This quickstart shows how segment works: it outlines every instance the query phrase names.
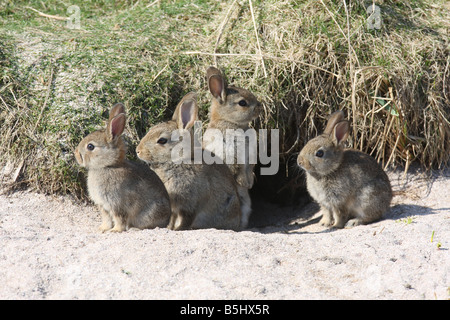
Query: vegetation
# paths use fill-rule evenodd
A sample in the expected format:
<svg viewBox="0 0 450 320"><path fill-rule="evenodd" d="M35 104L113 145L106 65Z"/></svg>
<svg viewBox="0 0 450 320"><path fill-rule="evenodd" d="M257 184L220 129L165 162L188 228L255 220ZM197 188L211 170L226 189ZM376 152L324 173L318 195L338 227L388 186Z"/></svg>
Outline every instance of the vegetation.
<svg viewBox="0 0 450 320"><path fill-rule="evenodd" d="M351 121L353 130L348 145L370 154L386 167L409 164L415 160L428 169L448 165L450 154L450 5L445 0L376 1L382 22L380 28L376 28L367 8L373 1L352 0L330 1L186 0L134 1L80 0L22 1L0 0L0 167L3 182L28 186L47 193L69 193L84 199L84 174L75 162L72 152L83 136L102 125L110 106L119 101L125 104L129 114L128 131L130 157L134 158L134 147L150 126L169 117L180 98L189 91L198 91L201 108L200 115L206 122L210 96L205 79L205 70L210 65L216 65L224 71L230 83L250 89L263 102L265 113L254 123L256 128L280 128L280 172L274 181L267 183L269 176L258 179L259 190L270 185L270 194L297 189L303 179L295 165L296 155L307 141L322 131L327 116L334 110L343 109ZM68 22L60 17L71 17Z"/></svg>

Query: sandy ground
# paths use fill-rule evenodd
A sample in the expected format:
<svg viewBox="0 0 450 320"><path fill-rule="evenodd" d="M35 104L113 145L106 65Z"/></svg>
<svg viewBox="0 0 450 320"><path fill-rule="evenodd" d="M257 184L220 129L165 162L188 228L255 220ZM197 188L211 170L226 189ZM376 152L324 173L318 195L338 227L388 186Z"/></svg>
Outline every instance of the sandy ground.
<svg viewBox="0 0 450 320"><path fill-rule="evenodd" d="M450 299L449 260L450 235L450 170L427 177L416 171L404 178L400 172L389 173L396 194L392 208L383 220L366 226L360 226L350 229L330 230L317 225L320 216L314 203L298 208L277 208L272 205L258 205L260 212L255 212L254 225L264 222L267 226L237 232L212 229L176 232L165 229L134 231L118 234L102 234L97 231L100 221L99 212L89 204L75 203L68 198L46 196L29 192L18 192L0 197L0 299L428 299Z"/></svg>

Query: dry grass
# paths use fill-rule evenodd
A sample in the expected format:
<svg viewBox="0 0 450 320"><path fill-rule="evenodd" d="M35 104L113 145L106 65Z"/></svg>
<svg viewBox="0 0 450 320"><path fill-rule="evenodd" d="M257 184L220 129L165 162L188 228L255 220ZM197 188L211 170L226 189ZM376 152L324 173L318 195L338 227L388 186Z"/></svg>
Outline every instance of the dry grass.
<svg viewBox="0 0 450 320"><path fill-rule="evenodd" d="M382 12L387 12L382 30L369 32L366 27L366 16L361 13L364 7L361 2L297 2L264 1L264 9L260 9L260 21L258 37L251 33L251 18L244 1L240 9L236 9L234 20L225 15L224 19L230 27L220 29L223 47L217 51L217 45L204 48L198 55L212 54L219 61L218 65L227 70L230 77L244 86L251 87L263 97L267 109L261 123L265 126L281 127L285 131L283 149L288 155L320 131L327 114L337 109L344 109L354 125L350 145L371 154L386 166L402 163L407 165L412 161L418 160L428 168L447 164L449 157L450 135L449 118L449 44L448 40L449 14L437 4L420 3L421 7L398 8L391 2L385 1L381 7ZM212 38L201 43L215 44ZM411 16L398 17L410 10ZM258 38L262 39L262 50L257 42ZM440 26L439 31L431 27L435 24ZM439 19L439 12L446 15ZM244 29L243 20L248 25Z"/></svg>
<svg viewBox="0 0 450 320"><path fill-rule="evenodd" d="M381 30L368 30L366 8L372 1L279 1L269 0L199 1L161 1L148 3L120 1L114 11L107 3L80 5L91 8L82 21L83 31L66 31L58 21L44 20L20 5L12 10L14 14L4 16L3 25L10 35L36 39L38 51L31 79L25 79L27 69L20 65L27 50L16 50L21 43L8 37L3 38L1 62L7 68L2 73L0 93L1 155L1 165L10 164L11 177L20 166L21 172L16 181L46 192L62 192L83 195L83 176L75 164L71 152L83 135L99 125L108 107L116 101L123 101L130 111L129 135L131 147L142 137L149 125L167 117L182 94L194 90L198 92L202 107L201 116L206 120L209 95L204 77L207 66L214 64L224 71L230 82L252 90L264 104L265 112L254 126L280 129L281 137L280 155L282 166L274 182L260 176L258 189L271 185L270 193L293 192L300 184L294 158L306 141L321 132L328 114L338 109L343 109L353 125L349 145L372 155L386 167L409 164L415 160L428 169L447 166L450 155L450 53L449 44L450 12L445 1L415 1L405 4L395 1L377 1L383 22ZM56 4L43 7L36 1L35 8L50 15L65 16ZM11 19L26 15L35 24L10 26ZM64 50L57 50L56 40L63 44ZM40 40L45 48L39 49Z"/></svg>

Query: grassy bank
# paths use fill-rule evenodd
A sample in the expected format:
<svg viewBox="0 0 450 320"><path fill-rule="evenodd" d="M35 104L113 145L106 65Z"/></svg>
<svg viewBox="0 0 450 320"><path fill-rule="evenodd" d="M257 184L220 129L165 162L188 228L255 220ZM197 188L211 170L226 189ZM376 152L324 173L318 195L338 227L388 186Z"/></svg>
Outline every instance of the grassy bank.
<svg viewBox="0 0 450 320"><path fill-rule="evenodd" d="M257 181L262 191L270 184L270 193L295 189L301 182L295 164L296 155L307 140L321 131L328 114L337 109L345 110L352 122L352 134L348 145L371 154L385 166L407 165L415 160L428 169L448 164L450 149L450 50L449 46L450 8L446 1L411 1L407 4L396 1L377 1L382 22L380 29L368 27L367 1L250 1L206 1L10 1L0 0L0 120L1 132L0 161L4 183L29 186L47 193L70 193L84 198L84 174L76 164L72 152L83 136L102 125L111 105L119 101L124 102L129 114L127 133L132 158L135 146L151 124L169 118L180 98L189 91L198 91L201 108L200 115L206 122L209 97L205 76L207 66L215 64L225 72L229 82L250 89L264 103L265 113L254 123L257 128L280 128L281 169L278 178L262 177ZM57 17L71 17L77 28L71 30L65 22ZM67 10L72 4L79 7L79 21L76 13Z"/></svg>

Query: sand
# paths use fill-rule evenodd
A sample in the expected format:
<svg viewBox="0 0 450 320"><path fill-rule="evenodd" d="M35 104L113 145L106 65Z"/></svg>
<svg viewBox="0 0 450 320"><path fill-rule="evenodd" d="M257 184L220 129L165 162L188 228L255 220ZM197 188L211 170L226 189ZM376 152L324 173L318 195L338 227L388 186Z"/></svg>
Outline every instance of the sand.
<svg viewBox="0 0 450 320"><path fill-rule="evenodd" d="M100 214L91 204L76 202L69 197L49 196L26 191L0 196L0 299L267 299L450 299L449 260L450 234L450 170L435 172L428 178L418 170L412 170L405 178L400 171L389 172L395 195L391 209L382 220L369 225L337 230L318 226L320 215L316 204L311 203L305 206L280 208L270 204L256 206L268 210L253 213L253 228L239 232L211 229L183 231L171 231L164 228L149 230L133 230L119 234L99 232Z"/></svg>

